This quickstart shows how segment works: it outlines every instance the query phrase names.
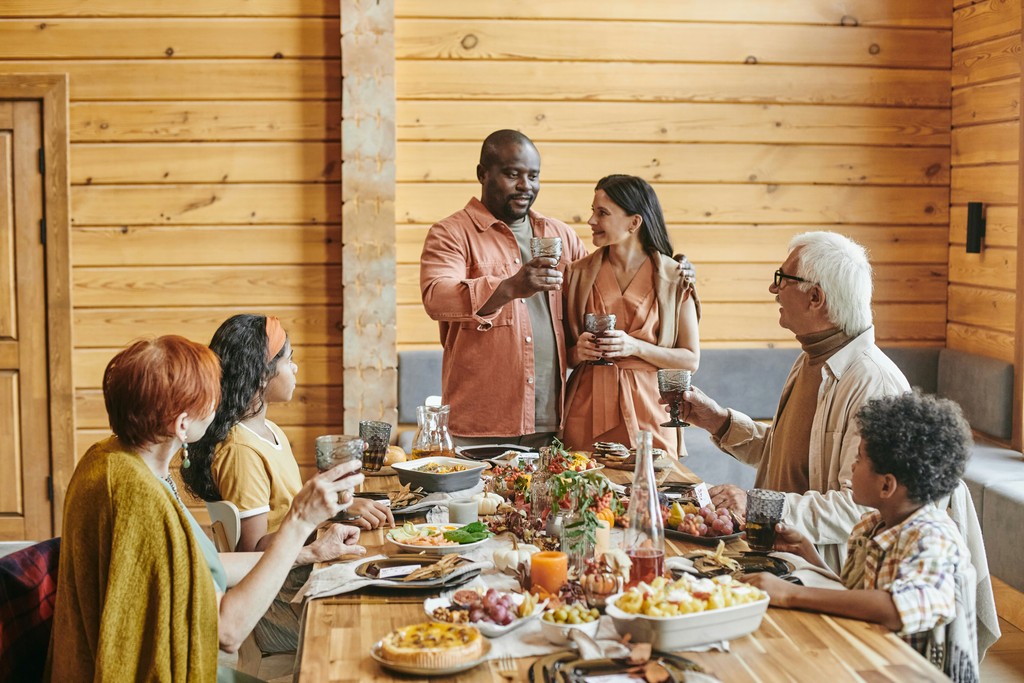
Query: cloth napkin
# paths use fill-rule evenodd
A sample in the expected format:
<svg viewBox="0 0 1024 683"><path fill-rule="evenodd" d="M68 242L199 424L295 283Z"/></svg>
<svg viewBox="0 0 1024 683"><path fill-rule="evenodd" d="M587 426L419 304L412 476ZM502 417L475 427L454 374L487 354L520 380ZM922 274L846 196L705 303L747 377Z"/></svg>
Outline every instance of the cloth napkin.
<svg viewBox="0 0 1024 683"><path fill-rule="evenodd" d="M404 508L400 511L402 515L440 507L447 508L448 503L452 500L463 500L471 498L472 496L483 492L484 486L484 482L480 481L477 485L469 489L447 493L445 492L436 492L428 494L414 505ZM431 523L447 523L447 518L442 522L427 520Z"/></svg>
<svg viewBox="0 0 1024 683"><path fill-rule="evenodd" d="M769 555L790 562L794 567L792 576L799 578L804 585L811 587L843 590L845 588L839 580L830 570L821 568L813 565L800 556L783 552L773 552ZM665 563L668 568L682 571L699 576L700 574L694 567L693 561L685 557L677 556L666 558Z"/></svg>
<svg viewBox="0 0 1024 683"><path fill-rule="evenodd" d="M348 562L338 563L311 573L310 577L292 600L293 603L300 603L306 598L316 598L337 595L354 591L369 586L395 587L394 581L369 578L356 575L356 567L371 560L385 559L386 555L376 555L369 558L362 558ZM474 561L457 568L445 578L449 581L468 572L478 569L483 570L493 567L492 563L485 561Z"/></svg>

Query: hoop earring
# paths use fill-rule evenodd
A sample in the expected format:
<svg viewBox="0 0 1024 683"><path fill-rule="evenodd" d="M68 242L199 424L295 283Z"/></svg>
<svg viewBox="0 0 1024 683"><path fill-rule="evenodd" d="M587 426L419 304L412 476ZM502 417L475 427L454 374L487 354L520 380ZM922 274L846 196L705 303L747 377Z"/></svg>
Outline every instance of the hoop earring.
<svg viewBox="0 0 1024 683"><path fill-rule="evenodd" d="M188 453L188 443L183 441L182 446L183 452L182 469L188 469L191 464Z"/></svg>

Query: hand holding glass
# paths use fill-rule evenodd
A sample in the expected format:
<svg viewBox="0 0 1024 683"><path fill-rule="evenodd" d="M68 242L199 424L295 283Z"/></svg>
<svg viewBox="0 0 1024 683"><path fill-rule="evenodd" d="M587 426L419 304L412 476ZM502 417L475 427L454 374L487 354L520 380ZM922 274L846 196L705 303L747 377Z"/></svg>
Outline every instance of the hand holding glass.
<svg viewBox="0 0 1024 683"><path fill-rule="evenodd" d="M747 493L746 523L745 527L747 543L752 550L767 552L773 550L776 534L776 525L781 521L784 510L785 494L777 491L762 489L750 489Z"/></svg>
<svg viewBox="0 0 1024 683"><path fill-rule="evenodd" d="M349 435L323 435L316 438L315 442L317 467L319 471L324 472L340 464L355 460L361 460L365 444L363 440L358 437ZM344 492L339 495L339 503L344 496ZM351 504L351 494L345 507Z"/></svg>
<svg viewBox="0 0 1024 683"><path fill-rule="evenodd" d="M670 421L661 424L662 427L686 427L690 424L680 420L679 416L683 400L683 393L691 388L691 380L692 374L690 370L676 369L659 369L657 373L658 379L659 392L662 398L668 404L670 412Z"/></svg>
<svg viewBox="0 0 1024 683"><path fill-rule="evenodd" d="M589 332L597 338L603 338L605 333L616 329L616 316L613 314L600 314L586 313L584 321L585 331ZM602 358L595 361L589 361L593 365L614 365L611 361Z"/></svg>

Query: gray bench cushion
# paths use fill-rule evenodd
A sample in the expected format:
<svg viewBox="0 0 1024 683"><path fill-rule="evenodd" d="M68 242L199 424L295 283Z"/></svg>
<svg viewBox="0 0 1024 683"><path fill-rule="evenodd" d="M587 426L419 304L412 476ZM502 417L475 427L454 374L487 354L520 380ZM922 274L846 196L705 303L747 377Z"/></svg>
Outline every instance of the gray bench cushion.
<svg viewBox="0 0 1024 683"><path fill-rule="evenodd" d="M901 370L911 386L920 389L923 393L934 394L937 390L937 375L939 358L941 349L936 347L887 347L881 349Z"/></svg>
<svg viewBox="0 0 1024 683"><path fill-rule="evenodd" d="M996 483L989 485L985 493L984 516L982 520L986 550L991 574L1006 582L1017 590L1024 591L1024 547L1021 543L1021 523L1024 518L1024 481Z"/></svg>
<svg viewBox="0 0 1024 683"><path fill-rule="evenodd" d="M937 393L960 404L968 421L974 429L1000 439L1010 440L1012 433L1013 392L1013 366L1003 361L949 349L943 349L939 356Z"/></svg>
<svg viewBox="0 0 1024 683"><path fill-rule="evenodd" d="M746 490L753 487L756 472L755 468L737 460L730 455L720 450L711 440L708 431L695 427L688 427L684 433L685 443L688 455L682 463L709 485L726 484L734 484Z"/></svg>
<svg viewBox="0 0 1024 683"><path fill-rule="evenodd" d="M800 351L796 348L776 349L753 348L749 349L702 349L699 371L694 375L693 383L722 406L735 409L755 419L768 419L774 416L785 381Z"/></svg>
<svg viewBox="0 0 1024 683"><path fill-rule="evenodd" d="M416 423L416 407L424 404L425 398L432 395L441 395L441 376L442 350L413 350L403 351L398 354L398 423Z"/></svg>
<svg viewBox="0 0 1024 683"><path fill-rule="evenodd" d="M975 443L963 477L970 491L979 519L984 519L984 498L987 487L1000 482L1024 482L1024 456L1020 453L979 440ZM1022 513L1022 522L1024 522L1024 513Z"/></svg>

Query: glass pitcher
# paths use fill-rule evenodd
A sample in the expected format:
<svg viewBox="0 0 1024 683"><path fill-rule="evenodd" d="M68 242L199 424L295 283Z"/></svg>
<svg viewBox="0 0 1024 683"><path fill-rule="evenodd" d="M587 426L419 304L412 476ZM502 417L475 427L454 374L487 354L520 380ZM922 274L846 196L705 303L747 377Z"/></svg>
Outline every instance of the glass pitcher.
<svg viewBox="0 0 1024 683"><path fill-rule="evenodd" d="M417 406L417 430L412 444L411 458L415 459L434 456L441 456L454 457L455 453L452 439L448 425L450 409L449 405L434 406Z"/></svg>

